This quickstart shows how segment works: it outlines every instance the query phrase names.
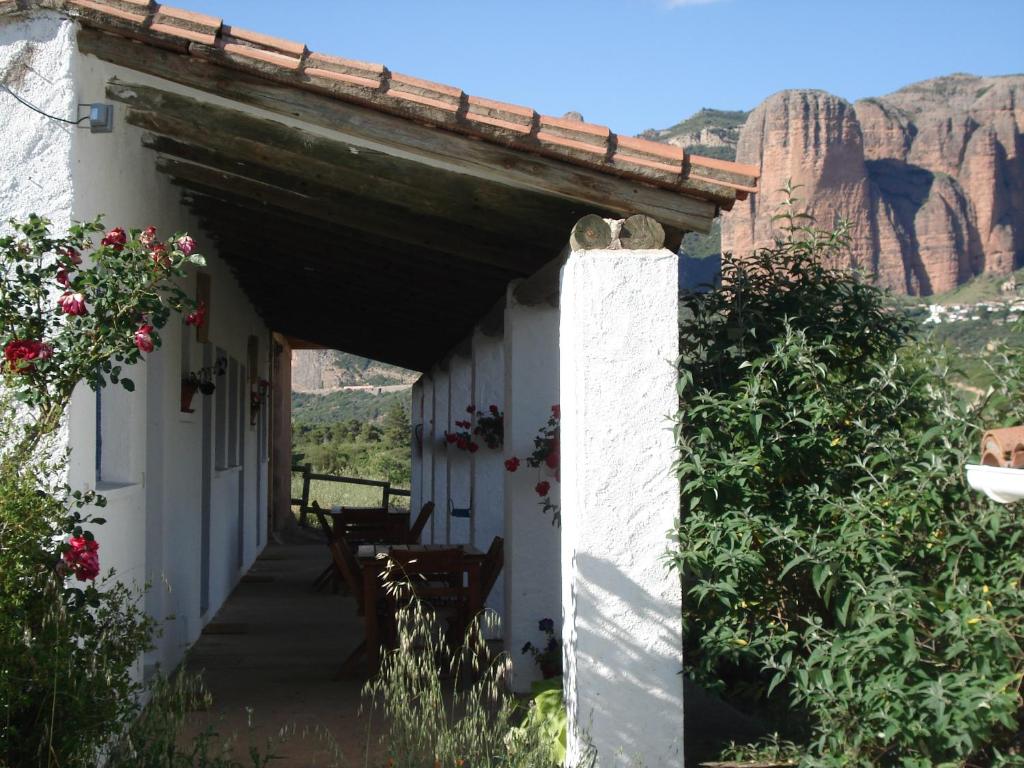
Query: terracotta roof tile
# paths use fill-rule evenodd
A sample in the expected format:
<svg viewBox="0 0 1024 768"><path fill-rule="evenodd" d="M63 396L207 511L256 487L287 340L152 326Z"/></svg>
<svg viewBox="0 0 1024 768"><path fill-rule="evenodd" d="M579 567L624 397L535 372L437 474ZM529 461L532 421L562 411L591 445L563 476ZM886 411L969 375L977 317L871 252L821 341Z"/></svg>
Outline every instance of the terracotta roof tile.
<svg viewBox="0 0 1024 768"><path fill-rule="evenodd" d="M304 73L311 81L326 80L325 86L330 87L335 84L346 86L354 86L361 89L381 90L388 72L383 65L369 63L318 53L311 53L307 56Z"/></svg>
<svg viewBox="0 0 1024 768"><path fill-rule="evenodd" d="M214 45L218 33L222 25L221 19L207 15L161 5L157 9L149 29L155 32L181 38L206 45Z"/></svg>
<svg viewBox="0 0 1024 768"><path fill-rule="evenodd" d="M570 119L537 115L531 108L466 95L455 87L387 71L386 67L310 51L302 44L226 25L219 18L140 0L0 0L0 14L29 5L63 10L100 29L186 53L261 76L454 131L503 144L520 151L537 153L710 200L726 207L756 190L757 167L685 154L678 147L647 140L615 135L607 127Z"/></svg>

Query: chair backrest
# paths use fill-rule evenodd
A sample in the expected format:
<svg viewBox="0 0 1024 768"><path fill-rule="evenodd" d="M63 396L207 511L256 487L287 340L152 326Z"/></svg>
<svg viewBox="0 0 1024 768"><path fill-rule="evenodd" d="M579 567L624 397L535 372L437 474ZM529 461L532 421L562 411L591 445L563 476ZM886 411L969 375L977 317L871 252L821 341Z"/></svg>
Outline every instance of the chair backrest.
<svg viewBox="0 0 1024 768"><path fill-rule="evenodd" d="M339 511L339 524L343 533L350 542L390 542L393 538L393 529L388 517L388 511L383 508L350 508L342 507Z"/></svg>
<svg viewBox="0 0 1024 768"><path fill-rule="evenodd" d="M413 548L407 549L392 549L389 555L396 566L391 574L392 578L402 581L407 581L408 586L415 595L422 598L437 597L456 598L463 601L468 600L469 592L463 576L469 566L464 552L460 546L440 549L421 550Z"/></svg>
<svg viewBox="0 0 1024 768"><path fill-rule="evenodd" d="M424 504L410 529L408 539L408 543L413 544L419 543L423 531L434 511L435 506L434 502L430 501Z"/></svg>
<svg viewBox="0 0 1024 768"><path fill-rule="evenodd" d="M486 601L499 576L504 564L503 543L503 537L495 536L486 555L481 571L481 600Z"/></svg>
<svg viewBox="0 0 1024 768"><path fill-rule="evenodd" d="M364 592L363 573L348 541L343 537L339 537L330 543L330 549L335 568L349 587L359 606L359 612L363 613Z"/></svg>
<svg viewBox="0 0 1024 768"><path fill-rule="evenodd" d="M319 506L317 502L313 501L311 505L311 509L316 517L329 547L334 540L333 527L324 511Z"/></svg>

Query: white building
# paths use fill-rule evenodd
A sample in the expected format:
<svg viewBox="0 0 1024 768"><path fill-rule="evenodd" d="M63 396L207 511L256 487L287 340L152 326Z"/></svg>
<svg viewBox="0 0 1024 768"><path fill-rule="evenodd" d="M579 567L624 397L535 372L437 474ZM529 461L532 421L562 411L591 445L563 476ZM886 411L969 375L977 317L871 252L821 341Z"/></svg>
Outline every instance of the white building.
<svg viewBox="0 0 1024 768"><path fill-rule="evenodd" d="M104 568L114 566L124 579L148 580L147 609L165 625L149 664L175 665L262 549L274 528L290 521L289 359L295 344L336 348L425 372L414 390L413 504L434 500L438 509L425 540L487 545L496 534L506 539L504 584L491 596L514 660L542 617L561 621L572 734L590 731L605 766L638 756L649 768L682 764L682 697L679 581L662 566L666 535L679 511L679 487L672 474L673 440L665 418L676 408L677 274L675 247L685 230L707 231L716 213L754 189L756 168L686 155L677 147L615 135L601 126L546 116L367 64L311 52L305 46L223 24L222 20L141 0L0 0L0 79L24 100L51 116L77 120L92 103L114 104L113 131L101 134L53 120L0 94L2 218L47 215L58 229L103 212L108 224L191 231L210 263L187 289L209 296L208 336L175 324L163 331L164 345L133 373L137 392L76 392L69 420L73 486L99 488L109 499L108 524L98 531ZM555 403L562 410L561 529L541 513L531 471L505 472L503 457L526 454ZM443 435L471 404L505 410L505 449L467 454L444 449ZM589 250L569 250L570 230L587 213L614 220L643 213L663 226L666 242L643 240L627 227L616 240L594 231ZM223 356L229 367L212 398L195 397L194 413L181 412L181 376ZM271 408L250 413L249 393L259 378L272 380ZM527 687L533 668L525 662L516 667L516 687ZM471 507L469 518L446 512Z"/></svg>

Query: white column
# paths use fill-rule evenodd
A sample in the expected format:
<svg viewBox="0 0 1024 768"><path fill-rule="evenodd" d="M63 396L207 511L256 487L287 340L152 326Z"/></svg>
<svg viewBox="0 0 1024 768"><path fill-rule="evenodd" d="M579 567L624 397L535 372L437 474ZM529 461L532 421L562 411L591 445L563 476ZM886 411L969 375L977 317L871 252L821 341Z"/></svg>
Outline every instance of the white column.
<svg viewBox="0 0 1024 768"><path fill-rule="evenodd" d="M485 552L496 536L504 537L504 465L505 447L492 449L481 443L481 447L473 459L473 544ZM505 411L505 371L502 339L488 336L477 330L473 336L474 397L477 408L486 411L493 404L501 411ZM487 598L486 606L504 619L504 571Z"/></svg>
<svg viewBox="0 0 1024 768"><path fill-rule="evenodd" d="M424 502L423 459L423 450L422 446L424 430L423 424L424 420L423 409L424 394L423 383L425 377L421 377L412 387L411 397L410 416L411 431L410 438L411 472L410 492L410 510L413 521Z"/></svg>
<svg viewBox="0 0 1024 768"><path fill-rule="evenodd" d="M434 461L437 449L437 445L434 436L434 382L432 376L428 373L421 377L423 403L421 476L422 488L420 500L422 505L429 501L436 501L434 493ZM428 524L422 533L420 541L427 544L431 541L431 526ZM418 514L419 510L413 510L413 515Z"/></svg>
<svg viewBox="0 0 1024 768"><path fill-rule="evenodd" d="M574 252L562 272L560 333L562 432L562 589L566 697L569 713L569 766L575 765L582 742L589 740L597 750L600 768L641 764L648 768L679 768L683 763L683 705L681 591L678 576L665 568L666 535L679 515L679 485L672 470L675 446L668 416L677 409L675 361L678 351L677 256L667 250L643 251L617 250Z"/></svg>
<svg viewBox="0 0 1024 768"><path fill-rule="evenodd" d="M539 621L548 617L558 623L561 614L560 593L560 529L552 525L550 515L543 514L535 488L540 479L551 481L551 499L557 503L559 488L552 478L526 466L525 460L516 473L505 472L504 495L505 521L505 647L513 661L512 687L518 692L529 691L531 682L540 676L531 657L520 654L521 649L527 641L538 644L545 639L538 627ZM505 455L524 458L532 453L538 430L546 424L559 395L558 310L549 305L527 306L516 302L513 285L508 289L505 316Z"/></svg>
<svg viewBox="0 0 1024 768"><path fill-rule="evenodd" d="M449 428L449 374L446 368L435 367L433 371L433 422L433 500L435 504L435 510L421 540L424 543L448 544L447 508L448 494L447 471L447 451L445 447L444 431Z"/></svg>
<svg viewBox="0 0 1024 768"><path fill-rule="evenodd" d="M467 407L474 404L472 397L472 362L469 358L456 355L449 362L449 405L448 430L455 432L466 431L456 426L453 422L471 420ZM447 447L448 485L448 496L454 509L469 510L471 499L471 469L473 457L470 452L461 450L454 445L445 443ZM460 512L458 516L452 514L447 504L443 510L448 519L448 544L470 544L471 519Z"/></svg>

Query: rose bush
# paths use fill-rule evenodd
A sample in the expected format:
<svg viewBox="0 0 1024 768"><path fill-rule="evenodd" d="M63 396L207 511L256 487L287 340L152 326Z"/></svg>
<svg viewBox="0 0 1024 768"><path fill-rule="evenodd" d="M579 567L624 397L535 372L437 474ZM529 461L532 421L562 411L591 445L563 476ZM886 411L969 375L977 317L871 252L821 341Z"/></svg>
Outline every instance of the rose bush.
<svg viewBox="0 0 1024 768"><path fill-rule="evenodd" d="M11 222L11 234L0 237L0 342L4 353L0 399L0 712L0 766L54 766L84 768L100 764L103 752L138 712L140 685L133 674L142 653L150 646L154 625L139 609L139 596L117 582L113 571L101 578L100 544L92 529L105 522L87 513L106 504L97 494L72 491L64 482L68 453L52 439L77 385L84 380L93 389L117 383L131 392L135 385L122 371L159 346L159 331L173 312L194 310L194 305L175 283L187 264L203 264L192 239L180 234L160 243L154 230L111 229L94 245L94 236L104 231L99 220L72 226L67 236L53 236L46 220L34 215L24 222Z"/></svg>

